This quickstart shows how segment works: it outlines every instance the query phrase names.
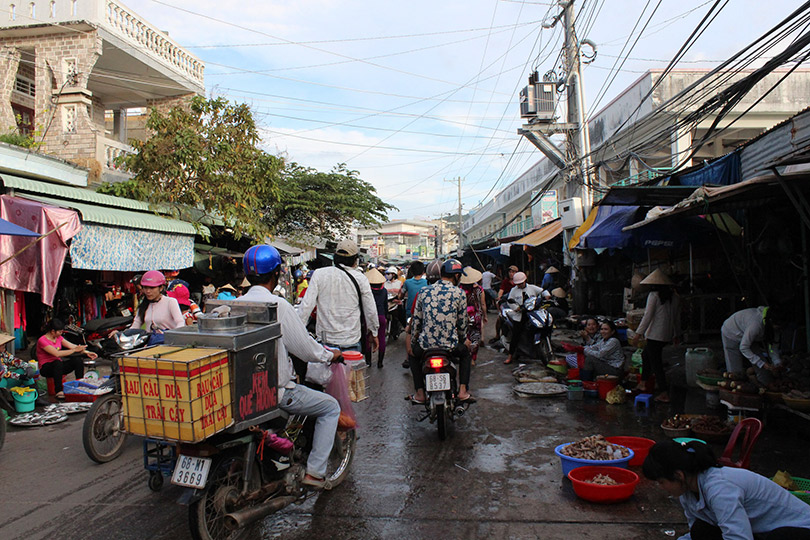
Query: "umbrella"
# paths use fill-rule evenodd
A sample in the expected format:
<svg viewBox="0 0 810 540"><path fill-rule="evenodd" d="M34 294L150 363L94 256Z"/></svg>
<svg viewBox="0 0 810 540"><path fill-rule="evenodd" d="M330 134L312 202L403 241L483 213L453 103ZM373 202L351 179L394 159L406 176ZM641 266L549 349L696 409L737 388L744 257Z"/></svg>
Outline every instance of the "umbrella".
<svg viewBox="0 0 810 540"><path fill-rule="evenodd" d="M35 237L40 236L39 233L31 231L27 229L5 220L0 219L0 235L23 236L31 237Z"/></svg>

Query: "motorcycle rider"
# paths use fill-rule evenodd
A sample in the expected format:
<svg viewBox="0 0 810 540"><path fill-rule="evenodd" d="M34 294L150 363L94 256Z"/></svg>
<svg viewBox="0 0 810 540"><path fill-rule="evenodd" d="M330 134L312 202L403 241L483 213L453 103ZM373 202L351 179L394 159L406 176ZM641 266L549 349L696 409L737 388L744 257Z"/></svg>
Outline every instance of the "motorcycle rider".
<svg viewBox="0 0 810 540"><path fill-rule="evenodd" d="M449 259L440 266L440 281L421 290L417 298L411 323L411 349L414 356L409 360L414 381L415 393L407 398L414 404L424 404L426 399L422 367L424 352L432 348L450 349L459 360L459 389L457 398L461 401L475 402L468 390L471 368L470 342L466 337L468 321L466 295L458 286L461 277L464 273L461 263L455 259Z"/></svg>
<svg viewBox="0 0 810 540"><path fill-rule="evenodd" d="M514 286L513 278L519 271L518 267L514 265L508 266L508 277L504 278L501 282L495 304L496 310L499 310L503 298L508 296ZM493 344L499 341L501 336L501 320L500 317L496 320L495 336L488 343Z"/></svg>
<svg viewBox="0 0 810 540"><path fill-rule="evenodd" d="M323 489L327 463L333 444L340 414L340 406L332 396L296 383L293 365L287 351L304 361L327 363L338 361L342 356L340 350L330 350L322 346L310 336L291 304L272 293L279 280L282 260L277 250L268 244L261 244L250 248L243 257L244 273L253 286L239 299L248 302L274 302L277 306L277 315L282 334L278 348L278 406L287 413L311 416L316 418L312 449L308 457L305 477L301 483L313 488Z"/></svg>
<svg viewBox="0 0 810 540"><path fill-rule="evenodd" d="M365 318L367 332L372 335L372 352L376 351L379 345L378 338L379 322L376 307L369 283L362 272L357 269L359 249L354 241L342 240L337 246L334 258L335 266L320 268L314 272L300 307L299 314L302 321L306 324L314 308L317 306L316 336L327 346L345 351L350 350L362 352L361 340L366 337L361 335L361 317ZM362 301L362 313L359 307ZM360 298L358 302L358 290Z"/></svg>
<svg viewBox="0 0 810 540"><path fill-rule="evenodd" d="M532 297L545 296L551 296L539 287L527 283L527 277L525 273L521 272L517 272L512 279L514 283L514 287L510 290L507 302L511 308L517 312L519 319L514 320L513 330L509 347L508 355L506 360L504 360L504 364L511 364L518 349L519 343L528 321L524 307L525 301Z"/></svg>

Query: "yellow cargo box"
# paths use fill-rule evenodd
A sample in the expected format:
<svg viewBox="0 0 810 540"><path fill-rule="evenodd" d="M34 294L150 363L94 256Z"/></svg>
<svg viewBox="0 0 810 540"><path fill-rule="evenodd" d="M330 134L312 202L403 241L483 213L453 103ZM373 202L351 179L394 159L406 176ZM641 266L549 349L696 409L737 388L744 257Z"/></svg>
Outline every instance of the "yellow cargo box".
<svg viewBox="0 0 810 540"><path fill-rule="evenodd" d="M119 361L125 428L127 432L158 439L195 443L225 429L232 424L231 382L227 350L204 348L187 348L174 346L155 346L130 354Z"/></svg>

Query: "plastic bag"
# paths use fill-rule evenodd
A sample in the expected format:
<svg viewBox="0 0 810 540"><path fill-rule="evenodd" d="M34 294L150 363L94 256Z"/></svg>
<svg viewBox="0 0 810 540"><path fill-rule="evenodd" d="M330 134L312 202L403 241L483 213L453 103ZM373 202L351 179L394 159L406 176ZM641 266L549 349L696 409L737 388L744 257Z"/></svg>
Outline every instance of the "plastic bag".
<svg viewBox="0 0 810 540"><path fill-rule="evenodd" d="M348 375L351 368L343 364L336 363L331 365L332 376L331 380L325 389L325 392L335 398L339 403L341 410L341 416L347 417L356 427L356 415L353 409L349 393ZM344 417L343 426L350 424Z"/></svg>
<svg viewBox="0 0 810 540"><path fill-rule="evenodd" d="M328 385L332 378L332 371L329 364L317 362L308 362L305 380L324 387Z"/></svg>
<svg viewBox="0 0 810 540"><path fill-rule="evenodd" d="M625 390L623 387L619 385L609 391L606 396L606 402L610 404L621 404L626 402L627 398Z"/></svg>

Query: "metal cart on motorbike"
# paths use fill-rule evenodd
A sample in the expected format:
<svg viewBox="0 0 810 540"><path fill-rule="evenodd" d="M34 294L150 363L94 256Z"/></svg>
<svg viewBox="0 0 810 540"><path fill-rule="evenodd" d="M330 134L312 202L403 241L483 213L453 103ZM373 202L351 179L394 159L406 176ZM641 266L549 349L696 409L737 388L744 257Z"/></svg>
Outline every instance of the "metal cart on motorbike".
<svg viewBox="0 0 810 540"><path fill-rule="evenodd" d="M227 306L223 316L200 318L198 325L166 331L164 344L143 349L124 356L119 360L122 426L125 432L145 437L144 454L146 468L150 471L150 488L159 488L164 474L171 476L171 482L184 488L180 503L188 506L191 532L194 538L207 540L241 538L249 534L249 526L269 514L305 498L310 494L301 483L314 429L314 419L289 415L278 407L277 358L281 332L274 303L250 303L237 301L210 301L206 307ZM353 428L337 432L327 472L327 490L337 485L346 477L353 456L356 436Z"/></svg>

